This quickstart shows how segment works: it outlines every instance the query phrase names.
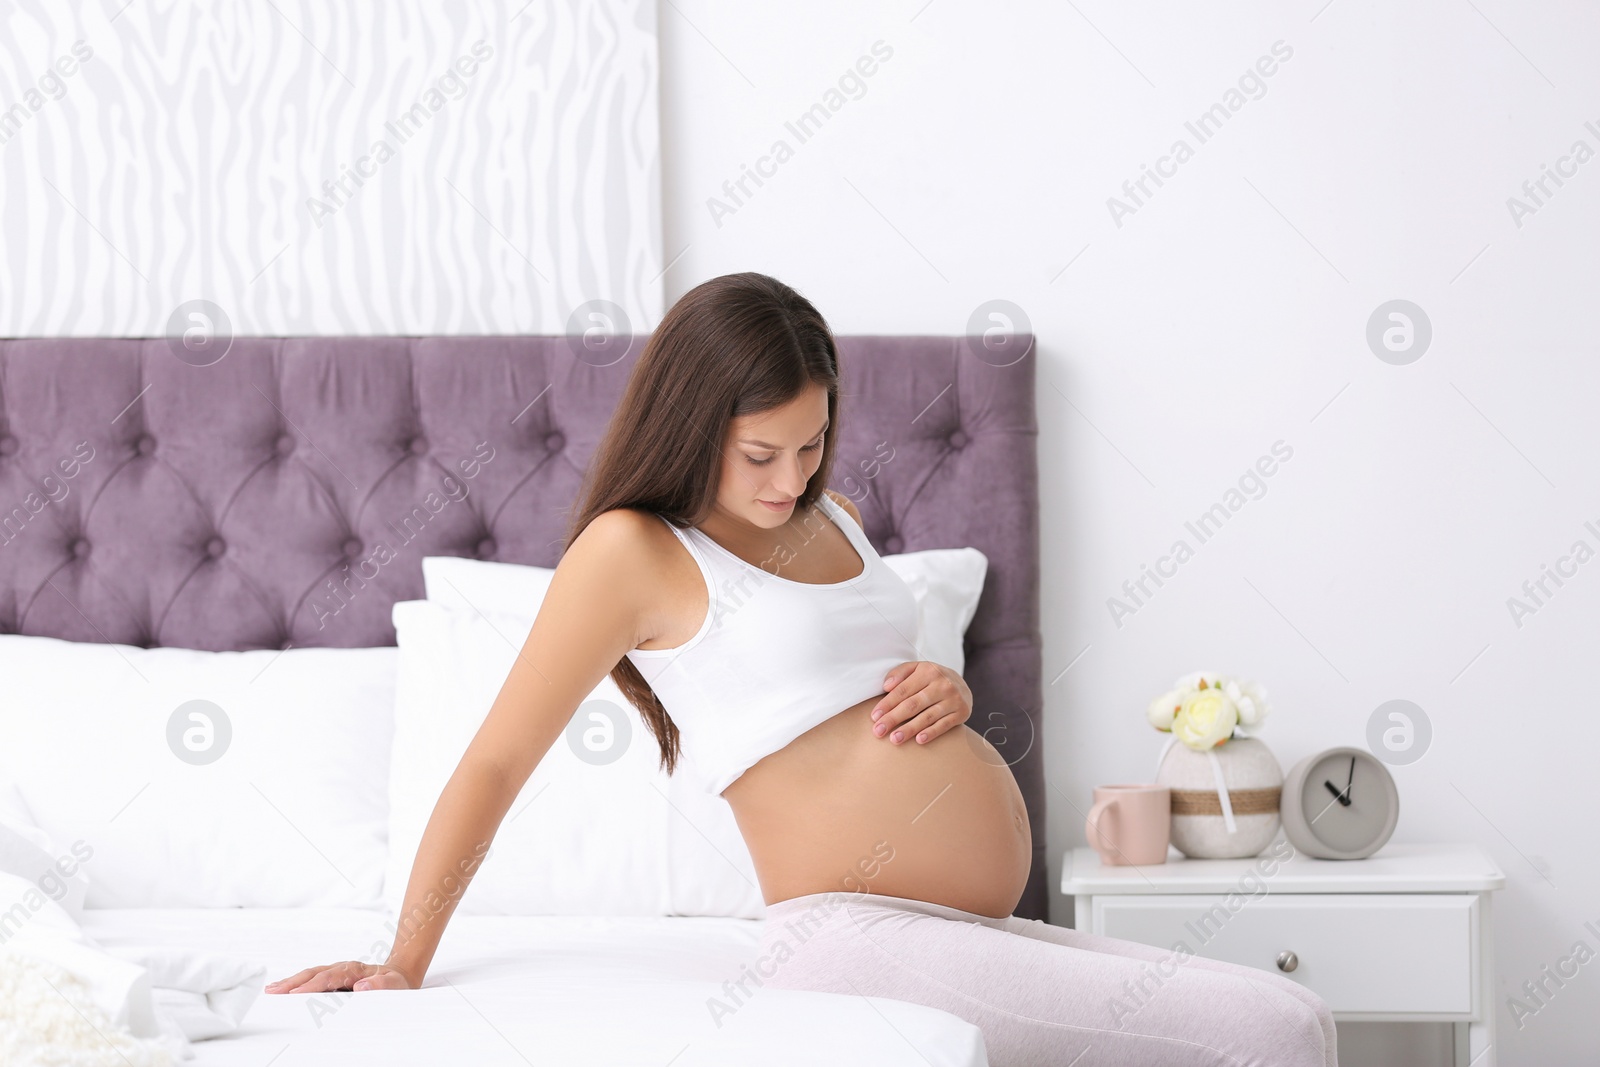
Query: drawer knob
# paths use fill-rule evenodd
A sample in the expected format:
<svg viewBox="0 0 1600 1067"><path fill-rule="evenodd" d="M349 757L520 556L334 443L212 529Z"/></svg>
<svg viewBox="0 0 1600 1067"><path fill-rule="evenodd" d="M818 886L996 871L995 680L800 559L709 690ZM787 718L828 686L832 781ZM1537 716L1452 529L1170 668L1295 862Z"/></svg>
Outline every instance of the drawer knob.
<svg viewBox="0 0 1600 1067"><path fill-rule="evenodd" d="M1298 956L1292 951L1287 950L1280 953L1276 959L1276 963L1279 969L1285 973L1295 971L1298 965Z"/></svg>

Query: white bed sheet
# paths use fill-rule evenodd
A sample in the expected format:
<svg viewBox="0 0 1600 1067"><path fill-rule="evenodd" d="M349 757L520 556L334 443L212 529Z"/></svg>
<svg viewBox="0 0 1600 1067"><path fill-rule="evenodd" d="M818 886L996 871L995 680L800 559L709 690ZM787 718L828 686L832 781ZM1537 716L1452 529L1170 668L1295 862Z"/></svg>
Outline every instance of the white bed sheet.
<svg viewBox="0 0 1600 1067"><path fill-rule="evenodd" d="M336 1063L520 1065L647 1065L651 1067L853 1064L917 1067L988 1067L981 1031L953 1014L902 1001L760 988L719 1025L707 1004L715 997L733 1005L723 986L757 958L761 921L727 918L454 916L421 990L289 995L260 994L236 1034L195 1043L193 1067L284 1067ZM156 943L243 956L266 964L270 981L312 965L347 959L372 960L373 944L392 940L381 912L349 909L85 909L84 930L107 946Z"/></svg>

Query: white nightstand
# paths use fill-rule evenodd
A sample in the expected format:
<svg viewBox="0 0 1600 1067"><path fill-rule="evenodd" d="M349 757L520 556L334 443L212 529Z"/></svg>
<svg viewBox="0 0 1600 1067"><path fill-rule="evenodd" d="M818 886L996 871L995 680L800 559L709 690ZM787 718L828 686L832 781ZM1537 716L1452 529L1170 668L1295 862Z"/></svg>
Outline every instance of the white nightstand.
<svg viewBox="0 0 1600 1067"><path fill-rule="evenodd" d="M1169 949L1181 942L1200 956L1273 970L1308 986L1327 1001L1337 1021L1452 1021L1457 1067L1492 1067L1496 1063L1491 892L1504 886L1504 876L1493 860L1472 844L1388 844L1368 859L1350 861L1317 860L1299 855L1281 838L1251 859L1195 860L1171 850L1167 863L1140 867L1104 866L1092 848L1073 848L1062 869L1062 893L1075 897L1076 928Z"/></svg>

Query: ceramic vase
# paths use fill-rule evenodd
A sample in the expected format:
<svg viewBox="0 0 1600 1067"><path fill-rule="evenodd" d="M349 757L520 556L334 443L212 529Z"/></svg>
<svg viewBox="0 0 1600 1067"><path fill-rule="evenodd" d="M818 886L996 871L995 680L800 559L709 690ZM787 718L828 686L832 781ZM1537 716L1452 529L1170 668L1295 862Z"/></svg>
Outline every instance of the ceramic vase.
<svg viewBox="0 0 1600 1067"><path fill-rule="evenodd" d="M1172 789L1171 844L1190 858L1238 858L1256 856L1272 842L1280 825L1279 804L1284 775L1272 752L1259 739L1234 737L1208 752L1198 752L1179 742L1172 743L1161 760L1156 781ZM1218 766L1226 785L1234 823L1231 832L1222 808L1217 779Z"/></svg>

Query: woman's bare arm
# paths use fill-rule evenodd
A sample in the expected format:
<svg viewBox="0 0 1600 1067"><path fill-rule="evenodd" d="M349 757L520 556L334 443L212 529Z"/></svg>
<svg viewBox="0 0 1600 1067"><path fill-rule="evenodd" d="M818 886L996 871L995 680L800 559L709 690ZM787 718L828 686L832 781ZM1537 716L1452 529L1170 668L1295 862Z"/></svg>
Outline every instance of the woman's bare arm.
<svg viewBox="0 0 1600 1067"><path fill-rule="evenodd" d="M353 961L310 968L267 986L267 992L314 992L358 988L419 988L448 922L513 800L583 700L626 652L651 635L640 633L653 564L647 557L646 515L620 508L596 517L563 555L528 636L487 715L441 793L425 829L412 867L391 953L382 966Z"/></svg>

